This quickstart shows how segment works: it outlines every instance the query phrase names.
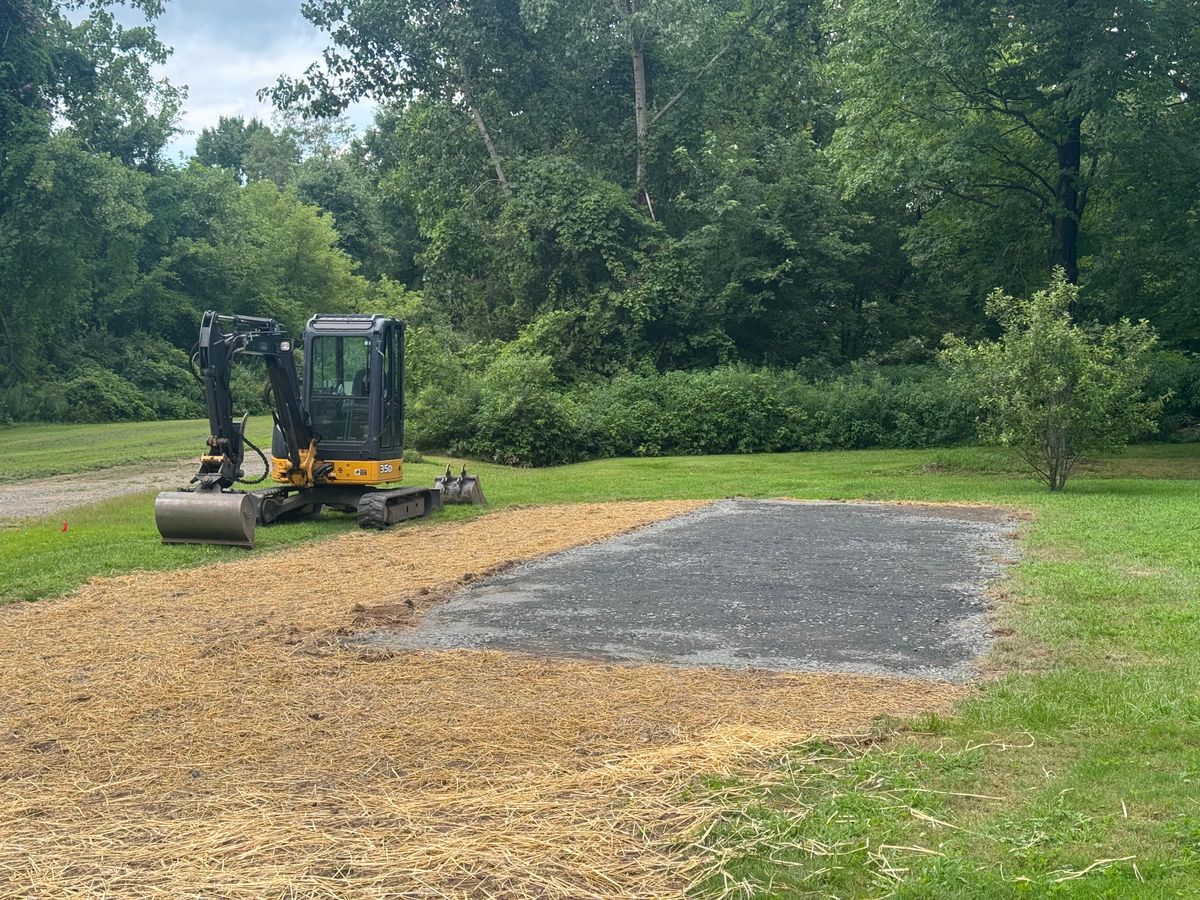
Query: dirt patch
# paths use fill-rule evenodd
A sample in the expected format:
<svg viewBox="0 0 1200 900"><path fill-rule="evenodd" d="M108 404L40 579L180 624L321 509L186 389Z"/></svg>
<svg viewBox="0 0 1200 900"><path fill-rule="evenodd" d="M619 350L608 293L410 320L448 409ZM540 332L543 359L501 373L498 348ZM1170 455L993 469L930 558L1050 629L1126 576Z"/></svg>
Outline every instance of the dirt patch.
<svg viewBox="0 0 1200 900"><path fill-rule="evenodd" d="M119 496L153 490L185 486L196 472L197 463L194 458L165 465L132 465L40 479L0 484L0 521L53 515L72 508Z"/></svg>
<svg viewBox="0 0 1200 900"><path fill-rule="evenodd" d="M339 896L665 897L679 894L694 866L679 849L683 836L712 813L704 801L682 799L684 788L702 775L743 768L809 735L860 732L876 717L946 709L965 690L941 684L856 676L782 675L548 661L481 652L413 652L368 659L337 648L335 638L360 618L419 610L467 575L606 537L694 509L699 503L606 504L506 511L467 522L366 533L219 566L96 580L68 599L0 609L0 897L108 895Z"/></svg>

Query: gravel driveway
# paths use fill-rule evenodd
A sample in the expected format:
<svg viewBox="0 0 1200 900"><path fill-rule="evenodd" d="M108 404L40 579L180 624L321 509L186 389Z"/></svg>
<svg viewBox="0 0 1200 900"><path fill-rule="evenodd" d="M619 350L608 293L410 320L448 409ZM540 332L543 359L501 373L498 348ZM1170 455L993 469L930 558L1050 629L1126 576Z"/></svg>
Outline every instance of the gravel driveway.
<svg viewBox="0 0 1200 900"><path fill-rule="evenodd" d="M185 486L196 472L197 462L194 457L164 465L130 465L74 474L0 484L0 521L51 515L76 507L121 495Z"/></svg>

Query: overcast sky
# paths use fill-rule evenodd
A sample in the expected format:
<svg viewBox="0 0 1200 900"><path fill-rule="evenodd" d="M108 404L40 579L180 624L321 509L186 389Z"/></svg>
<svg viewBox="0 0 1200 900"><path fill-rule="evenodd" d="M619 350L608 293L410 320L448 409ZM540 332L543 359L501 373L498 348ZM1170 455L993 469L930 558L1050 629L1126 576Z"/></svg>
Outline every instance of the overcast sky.
<svg viewBox="0 0 1200 900"><path fill-rule="evenodd" d="M301 16L297 0L167 0L163 15L154 23L161 40L175 50L162 71L174 84L187 86L188 94L179 123L184 130L168 148L169 157L189 156L194 150L196 137L203 128L217 123L219 116L256 116L269 123L273 112L270 104L257 101L256 91L273 83L279 74L299 75L311 63L317 60L326 45L326 36ZM373 105L359 104L347 114L360 131L371 122Z"/></svg>

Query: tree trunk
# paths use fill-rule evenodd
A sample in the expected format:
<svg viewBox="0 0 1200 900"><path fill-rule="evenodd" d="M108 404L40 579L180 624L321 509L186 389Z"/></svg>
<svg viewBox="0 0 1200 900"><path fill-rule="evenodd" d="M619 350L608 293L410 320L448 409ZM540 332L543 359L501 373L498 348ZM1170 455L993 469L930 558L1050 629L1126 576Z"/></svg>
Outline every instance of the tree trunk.
<svg viewBox="0 0 1200 900"><path fill-rule="evenodd" d="M470 113L473 121L483 140L498 181L502 188L507 192L509 188L509 184L504 172L501 160L495 146L494 142L478 108L472 103L468 103Z"/></svg>
<svg viewBox="0 0 1200 900"><path fill-rule="evenodd" d="M1057 146L1058 173L1055 188L1055 206L1051 240L1050 265L1064 268L1068 282L1076 283L1078 279L1078 237L1082 209L1080 189L1080 177L1082 153L1081 128L1083 116L1076 116L1068 122L1067 133Z"/></svg>
<svg viewBox="0 0 1200 900"><path fill-rule="evenodd" d="M471 88L465 61L460 59L459 64L461 79L461 90L473 122L480 134L499 183L506 193L510 190L509 184L504 172L501 159L498 153L492 136L475 101Z"/></svg>
<svg viewBox="0 0 1200 900"><path fill-rule="evenodd" d="M644 202L653 218L654 214L647 184L647 153L649 125L644 53L640 38L631 31L630 44L634 81L636 144L635 188L638 202Z"/></svg>

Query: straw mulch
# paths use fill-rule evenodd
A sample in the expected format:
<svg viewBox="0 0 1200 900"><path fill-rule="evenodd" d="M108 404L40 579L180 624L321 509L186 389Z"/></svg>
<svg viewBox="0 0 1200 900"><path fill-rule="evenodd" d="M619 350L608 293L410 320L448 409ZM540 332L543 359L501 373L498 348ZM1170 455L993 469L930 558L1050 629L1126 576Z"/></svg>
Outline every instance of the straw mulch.
<svg viewBox="0 0 1200 900"><path fill-rule="evenodd" d="M0 610L0 897L78 896L656 898L678 895L705 865L688 852L688 841L714 812L703 792L686 790L706 774L746 770L804 736L861 731L877 715L946 708L962 690L946 685L831 675L788 676L551 661L493 653L422 652L370 659L339 647L335 636L365 622L412 617L468 574L604 537L694 508L690 503L623 503L506 511L464 523L353 534L331 542L202 569L95 580L68 599Z"/></svg>

